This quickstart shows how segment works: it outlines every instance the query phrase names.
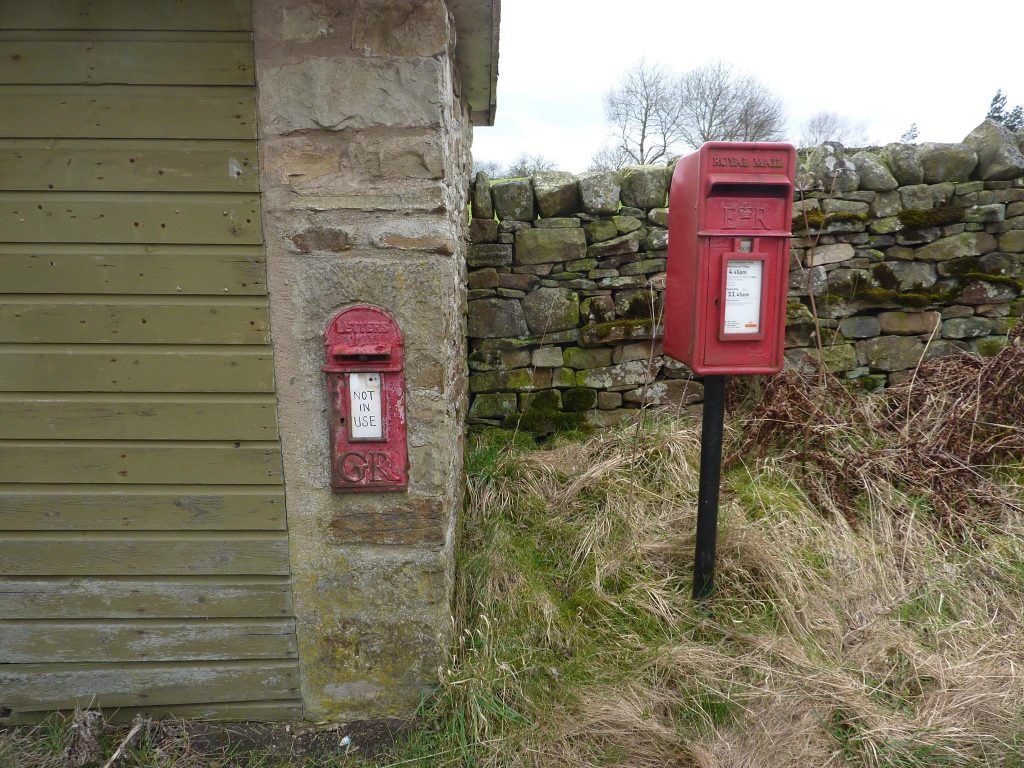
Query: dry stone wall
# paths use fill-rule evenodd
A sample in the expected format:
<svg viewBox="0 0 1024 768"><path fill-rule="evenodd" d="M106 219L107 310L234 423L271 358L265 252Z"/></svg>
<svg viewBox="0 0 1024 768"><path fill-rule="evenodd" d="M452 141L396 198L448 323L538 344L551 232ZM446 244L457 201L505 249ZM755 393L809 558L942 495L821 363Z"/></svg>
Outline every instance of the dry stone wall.
<svg viewBox="0 0 1024 768"><path fill-rule="evenodd" d="M867 391L905 380L922 359L962 351L988 356L999 350L1024 308L1024 134L1013 134L999 124L987 120L959 143L901 144L852 152L833 142L802 153L795 194L786 341L787 367L810 367L819 357L828 369ZM582 174L543 172L529 178L493 181L478 173L472 187L467 261L470 423L512 426L540 433L587 423L614 424L644 404L685 406L702 400L702 386L683 365L661 354L662 308L668 237L667 193L672 167L638 166L621 171Z"/></svg>

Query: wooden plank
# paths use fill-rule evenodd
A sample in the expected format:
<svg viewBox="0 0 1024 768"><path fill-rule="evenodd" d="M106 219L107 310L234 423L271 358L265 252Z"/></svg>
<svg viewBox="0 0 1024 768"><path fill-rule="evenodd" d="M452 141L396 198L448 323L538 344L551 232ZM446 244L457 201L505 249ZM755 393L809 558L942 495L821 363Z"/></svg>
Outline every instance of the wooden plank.
<svg viewBox="0 0 1024 768"><path fill-rule="evenodd" d="M74 193L0 192L0 241L15 243L38 242L251 244L256 246L262 242L259 199L257 195L222 193Z"/></svg>
<svg viewBox="0 0 1024 768"><path fill-rule="evenodd" d="M51 343L237 344L270 344L268 309L264 298L232 297L163 299L141 297L96 299L87 296L57 297L46 295L22 296L0 296L0 342Z"/></svg>
<svg viewBox="0 0 1024 768"><path fill-rule="evenodd" d="M298 665L294 660L272 661L253 661L228 662L139 664L7 665L0 667L0 688L4 693L4 705L18 712L48 709L70 709L76 707L112 707L185 703L208 703L251 700L256 693L268 700L298 698Z"/></svg>
<svg viewBox="0 0 1024 768"><path fill-rule="evenodd" d="M300 701L283 700L267 702L260 701L213 704L194 704L157 707L149 706L108 709L103 712L105 722L117 724L131 724L137 716L157 720L165 718L229 721L255 720L262 721L293 721L302 719L303 713ZM47 710L29 712L15 712L5 718L0 717L0 725L15 726L38 724L54 714ZM71 717L72 710L59 712L66 717Z"/></svg>
<svg viewBox="0 0 1024 768"><path fill-rule="evenodd" d="M252 30L251 0L175 0L171 2L164 0L88 0L4 0L0 21L0 26L7 29L33 29L214 30Z"/></svg>
<svg viewBox="0 0 1024 768"><path fill-rule="evenodd" d="M294 658L296 654L293 620L276 619L247 619L243 620L175 621L149 620L56 622L52 621L0 621L0 657L10 664L95 662L187 661L192 660L273 659Z"/></svg>
<svg viewBox="0 0 1024 768"><path fill-rule="evenodd" d="M25 138L43 137L68 138L255 139L255 89L251 87L219 86L129 86L115 85L93 86L44 85L29 86L1 85L0 90L0 137Z"/></svg>
<svg viewBox="0 0 1024 768"><path fill-rule="evenodd" d="M16 41L0 40L0 84L141 84L166 85L254 85L252 43L178 41L172 42L83 40L79 41Z"/></svg>
<svg viewBox="0 0 1024 768"><path fill-rule="evenodd" d="M0 486L0 530L44 531L50 530L133 531L158 530L282 530L286 529L284 496L280 488L254 488L246 486L130 486L86 484L56 487L49 485L16 484Z"/></svg>
<svg viewBox="0 0 1024 768"><path fill-rule="evenodd" d="M0 345L0 391L63 392L273 392L273 373L271 351L268 347L143 347L127 345Z"/></svg>
<svg viewBox="0 0 1024 768"><path fill-rule="evenodd" d="M6 293L26 293L214 295L266 295L265 263L262 249L249 246L210 246L51 244L0 244L0 284Z"/></svg>
<svg viewBox="0 0 1024 768"><path fill-rule="evenodd" d="M287 617L291 615L291 597L290 584L286 576L236 577L210 576L151 579L131 578L22 578L0 577L0 616L10 619L102 619L155 618L200 618L205 619L267 617Z"/></svg>
<svg viewBox="0 0 1024 768"><path fill-rule="evenodd" d="M63 394L0 393L0 439L217 440L278 440L274 397L269 395L204 394L145 395L111 393Z"/></svg>
<svg viewBox="0 0 1024 768"><path fill-rule="evenodd" d="M117 576L164 575L283 575L288 573L287 537L283 533L247 532L192 535L181 533L133 533L129 534L69 532L63 535L55 532L27 533L6 532L0 536L0 558L5 576Z"/></svg>
<svg viewBox="0 0 1024 768"><path fill-rule="evenodd" d="M278 484L282 481L280 449L278 443L142 442L77 441L65 443L46 441L1 441L0 446L0 483L127 483L238 484Z"/></svg>
<svg viewBox="0 0 1024 768"><path fill-rule="evenodd" d="M259 192L256 141L171 140L151 139L121 140L117 139L0 139L0 190L79 191L208 192Z"/></svg>

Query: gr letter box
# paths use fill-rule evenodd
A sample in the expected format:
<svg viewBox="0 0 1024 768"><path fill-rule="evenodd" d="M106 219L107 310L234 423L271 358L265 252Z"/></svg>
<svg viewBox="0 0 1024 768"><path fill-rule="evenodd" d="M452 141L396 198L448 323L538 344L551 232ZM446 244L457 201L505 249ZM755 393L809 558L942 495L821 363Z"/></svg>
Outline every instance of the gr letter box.
<svg viewBox="0 0 1024 768"><path fill-rule="evenodd" d="M408 459L406 429L403 337L397 324L387 312L375 306L357 305L335 315L326 328L324 341L326 360L323 370L326 374L330 406L331 478L334 491L402 491L408 487Z"/></svg>
<svg viewBox="0 0 1024 768"><path fill-rule="evenodd" d="M669 246L666 283L664 353L687 364L697 375L764 374L777 373L782 367L788 273L795 149L786 143L708 142L696 152L679 159L672 178L669 202Z"/></svg>

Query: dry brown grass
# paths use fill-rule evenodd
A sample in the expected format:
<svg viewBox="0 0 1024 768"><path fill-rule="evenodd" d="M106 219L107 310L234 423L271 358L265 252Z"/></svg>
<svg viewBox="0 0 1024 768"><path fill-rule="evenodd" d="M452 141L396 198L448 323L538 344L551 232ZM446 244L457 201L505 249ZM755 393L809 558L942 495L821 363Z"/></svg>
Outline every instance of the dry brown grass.
<svg viewBox="0 0 1024 768"><path fill-rule="evenodd" d="M923 365L912 386L868 398L850 396L840 385L782 376L770 385L763 405L727 425L730 460L724 486L716 596L704 606L689 600L699 427L665 417L638 433L630 428L534 452L496 451L470 481L463 591L465 632L432 715L448 751L419 765L626 767L774 768L814 766L1024 766L1024 524L1020 510L1024 353L1019 340L993 360L956 359Z"/></svg>

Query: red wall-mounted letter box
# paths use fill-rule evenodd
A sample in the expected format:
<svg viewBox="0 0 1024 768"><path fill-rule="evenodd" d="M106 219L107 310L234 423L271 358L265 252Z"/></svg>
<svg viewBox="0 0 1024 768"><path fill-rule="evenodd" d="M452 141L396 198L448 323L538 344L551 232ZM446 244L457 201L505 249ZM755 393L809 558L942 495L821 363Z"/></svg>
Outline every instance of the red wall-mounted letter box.
<svg viewBox="0 0 1024 768"><path fill-rule="evenodd" d="M687 364L697 375L770 374L782 369L792 207L792 193L796 155L792 145L771 143L708 142L696 152L679 159L672 178L669 202L669 245L666 283L664 353Z"/></svg>
<svg viewBox="0 0 1024 768"><path fill-rule="evenodd" d="M402 491L408 487L408 458L405 413L404 347L402 334L395 320L382 309L368 305L357 305L338 313L327 326L324 339L326 360L323 370L326 374L330 404L331 475L334 491Z"/></svg>

